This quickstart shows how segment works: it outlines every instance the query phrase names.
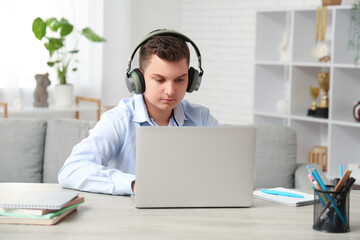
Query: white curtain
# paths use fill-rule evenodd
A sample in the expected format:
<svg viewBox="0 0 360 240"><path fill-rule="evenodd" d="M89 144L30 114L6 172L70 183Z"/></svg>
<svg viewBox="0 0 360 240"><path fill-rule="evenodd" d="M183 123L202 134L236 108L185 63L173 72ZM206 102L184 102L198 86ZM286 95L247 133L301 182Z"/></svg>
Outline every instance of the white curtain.
<svg viewBox="0 0 360 240"><path fill-rule="evenodd" d="M32 95L36 85L34 75L38 73L44 73L49 72L49 77L52 83L48 88L50 102L53 102L53 97L52 90L54 85L58 83L56 73L53 68L48 67L46 63L48 59L48 53L44 46L44 42L37 40L32 32L32 22L36 17L40 17L45 20L51 17L55 17L59 19L63 17L69 20L70 23L74 25L74 29L79 31L85 27L89 27L102 37L103 35L103 0L11 0L0 0L0 101L7 101L11 107L15 99L21 99L24 105L32 105L33 101ZM102 44L90 42L86 38L82 38L78 47L80 51L78 55L77 72L69 72L68 77L68 82L74 85L76 94L99 98L101 97L102 53ZM70 39L69 49L74 46L74 39Z"/></svg>

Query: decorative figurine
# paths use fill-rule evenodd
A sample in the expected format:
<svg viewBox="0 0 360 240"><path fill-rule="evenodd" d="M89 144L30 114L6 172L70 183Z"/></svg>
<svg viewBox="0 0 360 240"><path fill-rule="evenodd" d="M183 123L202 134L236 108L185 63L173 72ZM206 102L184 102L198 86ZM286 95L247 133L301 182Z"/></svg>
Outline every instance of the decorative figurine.
<svg viewBox="0 0 360 240"><path fill-rule="evenodd" d="M35 100L33 104L34 107L48 107L48 105L49 105L47 101L48 97L48 93L46 88L51 84L51 82L48 78L49 74L47 73L43 74L36 74L35 77L37 84L34 93L34 100Z"/></svg>

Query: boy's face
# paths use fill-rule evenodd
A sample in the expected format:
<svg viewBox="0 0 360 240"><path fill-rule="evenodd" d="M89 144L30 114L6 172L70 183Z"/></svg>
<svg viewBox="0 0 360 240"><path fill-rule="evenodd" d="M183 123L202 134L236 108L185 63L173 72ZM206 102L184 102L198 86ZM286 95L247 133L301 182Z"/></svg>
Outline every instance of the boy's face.
<svg viewBox="0 0 360 240"><path fill-rule="evenodd" d="M175 62L166 61L154 54L151 58L150 62L146 68L142 70L145 81L145 86L144 99L150 115L162 114L168 114L181 102L185 95L188 83L188 66L185 58Z"/></svg>

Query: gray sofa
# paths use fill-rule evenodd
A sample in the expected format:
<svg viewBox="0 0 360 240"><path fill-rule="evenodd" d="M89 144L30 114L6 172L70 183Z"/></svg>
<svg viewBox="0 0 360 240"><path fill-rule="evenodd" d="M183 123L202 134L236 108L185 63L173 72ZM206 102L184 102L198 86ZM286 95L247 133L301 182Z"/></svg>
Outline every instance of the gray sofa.
<svg viewBox="0 0 360 240"><path fill-rule="evenodd" d="M73 146L89 135L89 130L97 123L83 120L65 119L53 119L48 121L35 119L10 119L0 119L0 182L34 182L57 183L57 174L66 159L70 154ZM255 168L256 174L255 183L255 187L268 187L311 188L311 185L307 179L307 172L304 165L300 165L296 163L296 134L292 128L272 126L257 126L256 164Z"/></svg>

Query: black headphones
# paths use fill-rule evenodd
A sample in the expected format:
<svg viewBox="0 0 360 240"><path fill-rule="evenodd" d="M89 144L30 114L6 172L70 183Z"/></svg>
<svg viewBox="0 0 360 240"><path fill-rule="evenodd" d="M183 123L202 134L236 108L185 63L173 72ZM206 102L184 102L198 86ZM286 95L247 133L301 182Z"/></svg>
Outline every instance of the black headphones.
<svg viewBox="0 0 360 240"><path fill-rule="evenodd" d="M198 91L204 71L201 67L201 58L200 51L192 40L186 36L178 32L170 30L159 30L149 34L135 47L130 56L127 70L125 80L127 87L130 92L134 92L136 94L142 94L145 90L145 82L144 77L140 70L137 68L130 71L131 67L131 63L137 50L146 42L151 38L155 36L174 36L180 38L186 42L188 42L192 45L196 52L198 58L198 62L200 73L192 67L189 68L188 75L188 81L187 92L191 93L194 91Z"/></svg>

